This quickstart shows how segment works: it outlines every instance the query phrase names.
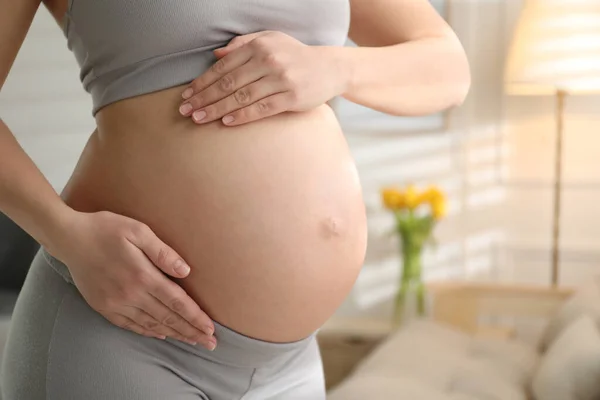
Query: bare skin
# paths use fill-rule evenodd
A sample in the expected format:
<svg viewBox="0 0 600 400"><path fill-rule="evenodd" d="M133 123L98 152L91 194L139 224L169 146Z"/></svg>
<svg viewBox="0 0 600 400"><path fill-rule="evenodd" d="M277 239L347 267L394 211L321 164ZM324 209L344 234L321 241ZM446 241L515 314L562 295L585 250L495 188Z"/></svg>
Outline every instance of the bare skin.
<svg viewBox="0 0 600 400"><path fill-rule="evenodd" d="M93 133L61 200L16 144L5 124L0 126L0 209L68 265L80 291L91 306L115 324L148 336L171 336L215 347L210 318L254 338L277 342L295 341L307 336L326 321L349 293L363 261L366 243L366 219L358 176L339 125L326 101L338 95L379 110L398 115L418 115L434 112L462 102L468 87L468 65L455 35L425 0L394 2L387 0L352 0L351 38L364 48L303 48L305 57L294 59L284 49L301 45L277 34L263 39L259 47L233 45L217 54L223 61L267 52L266 60L285 60L265 67L265 85L285 89L286 96L269 97L270 87L253 86L249 104L219 103L245 87L244 73L234 61L220 74L204 75L192 84L115 102L97 113L97 130ZM0 35L0 85L4 82L39 1L0 0ZM207 104L193 103L193 110L182 113L183 92L191 86L197 96L228 73L237 73L239 86L226 89ZM45 4L56 18L61 21L66 5L64 0ZM200 121L193 117L197 110L208 110L211 118ZM20 171L18 177L2 171ZM235 122L223 119L234 113ZM179 268L185 262L192 272Z"/></svg>
<svg viewBox="0 0 600 400"><path fill-rule="evenodd" d="M303 114L285 114L235 128L223 127L220 122L199 126L177 114L181 90L177 88L156 94L117 103L102 110L98 118L98 132L93 135L63 197L72 208L86 212L106 210L144 222L191 265L192 272L181 284L189 295L215 320L249 336L279 342L299 340L318 328L339 305L350 289L362 264L366 242L366 219L357 173L336 120L327 105Z"/></svg>

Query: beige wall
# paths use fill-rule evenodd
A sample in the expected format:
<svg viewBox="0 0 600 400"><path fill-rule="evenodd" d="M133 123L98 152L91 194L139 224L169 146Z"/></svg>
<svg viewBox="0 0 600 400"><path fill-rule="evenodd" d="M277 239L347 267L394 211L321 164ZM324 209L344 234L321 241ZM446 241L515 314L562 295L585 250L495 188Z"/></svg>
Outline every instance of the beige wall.
<svg viewBox="0 0 600 400"><path fill-rule="evenodd" d="M555 151L555 99L551 97L511 97L506 99L503 113L508 145L510 149L509 173L505 182L508 195L506 229L508 239L504 247L507 263L515 279L530 282L548 282L550 259ZM600 201L600 96L567 97L565 113L565 134L563 162L564 175L563 202L561 224L561 274L563 284L578 284L590 276L600 274L600 209L597 205ZM510 0L506 5L507 26L513 25L521 2Z"/></svg>

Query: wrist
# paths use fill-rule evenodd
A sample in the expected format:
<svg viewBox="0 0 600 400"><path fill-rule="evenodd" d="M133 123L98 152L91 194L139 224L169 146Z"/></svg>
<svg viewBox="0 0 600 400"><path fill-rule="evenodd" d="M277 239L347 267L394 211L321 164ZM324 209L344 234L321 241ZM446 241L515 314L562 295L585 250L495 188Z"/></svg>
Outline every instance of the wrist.
<svg viewBox="0 0 600 400"><path fill-rule="evenodd" d="M355 59L352 53L353 48L341 46L328 46L324 48L324 55L328 60L332 68L332 78L335 82L336 91L335 96L343 95L351 91L354 86L355 66Z"/></svg>
<svg viewBox="0 0 600 400"><path fill-rule="evenodd" d="M61 201L53 207L46 213L44 218L40 219L40 232L38 240L40 244L48 250L52 254L58 257L63 244L70 242L69 237L73 230L74 221L80 213L76 211Z"/></svg>

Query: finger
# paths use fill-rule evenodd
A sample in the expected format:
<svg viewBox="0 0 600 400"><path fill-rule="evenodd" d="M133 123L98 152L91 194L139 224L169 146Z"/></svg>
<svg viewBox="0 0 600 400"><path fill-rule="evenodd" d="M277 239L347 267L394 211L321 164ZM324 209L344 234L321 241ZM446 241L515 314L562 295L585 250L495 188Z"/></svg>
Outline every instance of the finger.
<svg viewBox="0 0 600 400"><path fill-rule="evenodd" d="M266 118L288 111L293 103L293 95L289 92L279 93L260 100L246 107L225 116L222 120L225 125L230 126L235 126L252 122Z"/></svg>
<svg viewBox="0 0 600 400"><path fill-rule="evenodd" d="M213 336L206 336L199 338L197 342L196 341L192 341L180 335L170 336L169 337L174 339L191 345L195 345L199 344L211 351L215 349L217 345L217 339Z"/></svg>
<svg viewBox="0 0 600 400"><path fill-rule="evenodd" d="M143 224L137 223L130 233L127 238L131 243L142 251L155 266L168 275L178 278L184 278L188 276L190 272L190 268L184 260L174 250L159 239L150 228Z"/></svg>
<svg viewBox="0 0 600 400"><path fill-rule="evenodd" d="M143 336L150 337L162 340L166 340L166 337L162 335L159 335L140 326L134 323L131 323L126 329Z"/></svg>
<svg viewBox="0 0 600 400"><path fill-rule="evenodd" d="M174 328L172 324L177 322L176 317L185 321L187 325L205 333L211 335L214 331L214 327L210 318L203 312L195 301L178 285L159 273L156 273L156 278L150 277L145 283L148 296L138 301L135 305L148 313L153 317L164 325L168 326L187 336L181 329ZM156 271L148 258L139 249L133 261L145 270ZM170 310L173 317L165 323ZM155 306L154 312L150 307ZM197 330L195 334L201 334Z"/></svg>
<svg viewBox="0 0 600 400"><path fill-rule="evenodd" d="M189 340L179 334L167 335L160 335L151 330L149 330L138 324L133 320L123 315L114 314L108 321L122 328L146 337L156 338L161 340L165 340L167 336L195 346L197 343ZM204 347L211 351L212 351L216 348L217 342L215 338L206 336L199 341Z"/></svg>
<svg viewBox="0 0 600 400"><path fill-rule="evenodd" d="M123 315L116 314L112 314L106 318L115 325L123 329L125 329L146 337L151 337L163 340L165 339L165 337L147 329L141 326L136 323L131 319Z"/></svg>
<svg viewBox="0 0 600 400"><path fill-rule="evenodd" d="M262 31L264 32L259 32L241 36L238 36L231 40L227 46L220 48L216 49L213 51L216 57L219 59L225 56L235 50L245 45L258 37L263 36L267 34L272 33L271 31Z"/></svg>
<svg viewBox="0 0 600 400"><path fill-rule="evenodd" d="M205 89L199 92L183 103L180 108L180 113L185 116L193 115L193 119L198 123L204 118L200 118L192 112L213 104L232 94L236 91L262 78L267 75L268 70L257 63L250 61L233 71L227 74Z"/></svg>
<svg viewBox="0 0 600 400"><path fill-rule="evenodd" d="M184 100L191 98L194 94L198 93L214 83L225 75L248 62L252 56L252 50L246 47L242 47L238 51L232 52L226 56L218 60L204 73L197 78L186 88L182 94Z"/></svg>
<svg viewBox="0 0 600 400"><path fill-rule="evenodd" d="M195 114L191 117L195 122L201 124L206 123L220 119L234 111L239 110L267 97L280 92L283 88L276 79L269 78L263 78L247 86L240 88L232 94L214 104L208 106L200 110L204 112L203 119L196 119Z"/></svg>
<svg viewBox="0 0 600 400"><path fill-rule="evenodd" d="M150 294L156 301L154 305L159 313L158 315L149 310L145 310L164 325L168 326L188 337L196 337L204 335L212 335L214 332L214 326L211 320L200 308L197 303L193 301L181 287L165 278L165 282L153 288Z"/></svg>
<svg viewBox="0 0 600 400"><path fill-rule="evenodd" d="M133 306L126 306L122 311L123 315L127 317L138 325L149 331L153 332L158 335L164 337L170 337L185 341L191 344L191 340L184 337L180 333L169 327L162 324L148 313L141 309Z"/></svg>
<svg viewBox="0 0 600 400"><path fill-rule="evenodd" d="M170 328L176 332L176 335L179 335L194 343L198 342L206 334L192 326L180 316L168 308L161 302L149 294L148 298L144 299L143 308L144 310L163 325Z"/></svg>

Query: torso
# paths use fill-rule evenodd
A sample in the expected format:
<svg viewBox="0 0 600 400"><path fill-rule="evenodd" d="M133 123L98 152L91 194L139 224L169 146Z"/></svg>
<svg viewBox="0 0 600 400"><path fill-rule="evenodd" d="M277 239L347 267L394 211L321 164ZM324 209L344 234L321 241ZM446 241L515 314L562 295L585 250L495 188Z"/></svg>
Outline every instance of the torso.
<svg viewBox="0 0 600 400"><path fill-rule="evenodd" d="M327 104L306 113L288 113L236 128L226 127L219 122L199 126L177 113L183 87L177 87L119 101L102 108L96 116L97 125L63 194L65 201L75 209L89 212L106 210L132 217L149 225L159 237L181 254L192 267L191 276L179 282L195 301L216 321L246 335L265 340L281 342L297 340L307 336L323 324L339 306L353 285L363 262L366 243L366 216L356 169L335 116Z"/></svg>

